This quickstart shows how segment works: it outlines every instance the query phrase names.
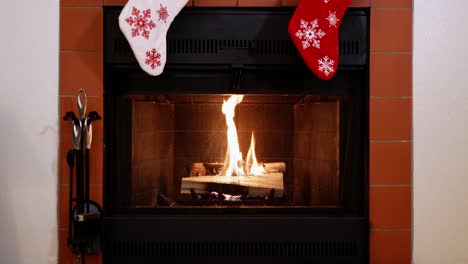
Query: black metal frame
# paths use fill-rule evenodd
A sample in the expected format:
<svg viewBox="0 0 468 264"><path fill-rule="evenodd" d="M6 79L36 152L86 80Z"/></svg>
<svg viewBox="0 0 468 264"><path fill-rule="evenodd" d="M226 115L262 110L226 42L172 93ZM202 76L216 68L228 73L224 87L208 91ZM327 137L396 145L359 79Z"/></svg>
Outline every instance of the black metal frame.
<svg viewBox="0 0 468 264"><path fill-rule="evenodd" d="M212 256L229 256L218 252L230 253L226 239L239 242L235 246L248 251L231 252L244 262L256 261L252 251L274 263L284 262L284 257L296 257L297 263L313 260L317 263L367 263L368 235L368 168L369 60L368 53L369 9L350 9L345 17L340 33L340 39L351 39L357 35L359 44L340 43L341 50L348 48L349 54L341 54L339 71L331 81L322 81L316 78L302 62L297 53L291 53L284 41L287 37L284 27L279 33L266 29L272 37L270 50L260 49L257 40L249 40L249 32L221 49L222 42L200 45L203 39L192 42L186 39L185 48L177 48L178 38L189 32L194 32L197 25L190 24L194 17L211 15L210 19L223 21L226 16L239 19L243 16L276 17L274 22L283 26L294 10L289 8L261 9L194 9L183 11L174 22L168 34L168 63L163 74L156 78L148 76L139 69L131 52L123 43L121 33L116 30L116 16L121 8L105 8L105 15L105 135L104 224L106 247L104 257L105 263L127 263L132 260L141 263L150 263L159 257L179 257L178 261L197 256L196 263L211 260ZM116 155L115 145L120 128L116 123L117 114L123 114L117 103L119 96L130 94L157 94L191 93L222 94L269 94L305 94L336 95L352 98L359 107L352 107L360 118L354 124L352 147L360 154L356 162L350 162L353 172L345 188L343 208L169 208L133 209L116 206L113 201L116 194L114 177L119 159ZM332 251L346 251L346 243L351 241L356 250L350 256L330 255ZM275 249L290 253L280 255L270 254L268 250L273 245L259 241L284 241ZM296 242L306 243L296 246L305 250L292 249L285 244ZM198 251L193 244L211 241ZM238 32L247 30L240 26L231 26ZM260 231L264 225L275 232ZM185 52L192 49L202 51L192 54ZM201 31L201 38L207 38ZM269 54L259 54L260 50Z"/></svg>

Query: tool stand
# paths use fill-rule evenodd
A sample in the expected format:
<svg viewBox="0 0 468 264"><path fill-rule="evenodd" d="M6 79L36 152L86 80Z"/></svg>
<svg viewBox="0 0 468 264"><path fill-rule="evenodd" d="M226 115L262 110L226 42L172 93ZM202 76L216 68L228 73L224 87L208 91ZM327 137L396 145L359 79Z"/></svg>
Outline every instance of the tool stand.
<svg viewBox="0 0 468 264"><path fill-rule="evenodd" d="M89 112L86 117L87 100L87 96L85 91L81 89L78 93L77 98L77 102L79 113L79 117L76 116L74 112L67 112L63 120L72 120L73 145L73 149L67 153L67 161L70 171L69 216L68 244L73 254L77 255L77 263L85 263L85 255L101 252L102 209L100 205L94 201L90 200L90 174L89 170L90 158L90 151L92 143L92 123L101 119L100 115L94 111ZM72 196L75 192L75 197Z"/></svg>

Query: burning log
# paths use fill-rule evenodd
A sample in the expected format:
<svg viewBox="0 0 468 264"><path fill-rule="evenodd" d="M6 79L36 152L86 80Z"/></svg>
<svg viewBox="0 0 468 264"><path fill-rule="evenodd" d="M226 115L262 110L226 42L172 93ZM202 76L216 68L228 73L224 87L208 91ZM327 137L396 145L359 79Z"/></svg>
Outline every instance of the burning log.
<svg viewBox="0 0 468 264"><path fill-rule="evenodd" d="M272 189L274 190L274 196L279 197L283 195L284 188L283 179L283 173L269 173L261 175L237 176L208 176L186 177L182 178L181 193L186 194L191 194L191 188L197 193L210 193L218 187L221 188L224 186L238 186L245 187L250 195L255 195L262 196L269 195Z"/></svg>
<svg viewBox="0 0 468 264"><path fill-rule="evenodd" d="M274 162L270 163L264 163L263 166L266 173L274 173L278 172L285 173L286 171L286 163L284 162Z"/></svg>
<svg viewBox="0 0 468 264"><path fill-rule="evenodd" d="M195 199L196 194L205 193L213 194L224 189L235 189L239 194L239 191L247 191L249 195L266 196L272 198L275 196L281 197L284 191L283 174L286 170L286 166L285 162L268 163L262 166L257 160L255 149L255 137L252 130L250 147L247 154L245 163L240 149L236 125L234 121L236 106L241 103L243 99L243 95L232 95L222 106L222 111L225 116L227 129L227 150L224 163L221 170L220 164L215 164L216 170L211 167L209 163L194 163L191 169L190 176L182 178L181 189L181 194L191 194L193 199ZM241 196L233 195L229 195L225 200L235 201L240 200ZM201 176L203 175L210 174L219 170L219 175ZM207 172L205 165L209 167Z"/></svg>
<svg viewBox="0 0 468 264"><path fill-rule="evenodd" d="M203 163L193 163L190 171L191 175L196 176L203 176L207 174L207 172L205 167Z"/></svg>

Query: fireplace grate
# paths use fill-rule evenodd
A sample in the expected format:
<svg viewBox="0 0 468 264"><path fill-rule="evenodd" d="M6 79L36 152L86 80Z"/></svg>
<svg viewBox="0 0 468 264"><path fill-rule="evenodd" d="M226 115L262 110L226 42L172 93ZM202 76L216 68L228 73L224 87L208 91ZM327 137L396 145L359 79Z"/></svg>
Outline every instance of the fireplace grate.
<svg viewBox="0 0 468 264"><path fill-rule="evenodd" d="M356 241L324 241L302 242L284 242L262 241L253 242L221 241L130 241L115 241L111 242L110 253L113 257L186 257L190 256L197 257L220 257L225 256L248 257L358 257L358 247Z"/></svg>

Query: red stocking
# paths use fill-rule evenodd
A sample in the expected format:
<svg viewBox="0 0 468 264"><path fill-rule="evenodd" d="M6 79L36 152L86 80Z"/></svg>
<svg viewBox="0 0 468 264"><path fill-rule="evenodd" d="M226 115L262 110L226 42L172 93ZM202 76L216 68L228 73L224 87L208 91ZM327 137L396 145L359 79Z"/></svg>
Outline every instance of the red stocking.
<svg viewBox="0 0 468 264"><path fill-rule="evenodd" d="M332 78L336 73L339 58L338 35L342 19L351 1L352 0L301 0L298 5L290 21L288 29L291 38L296 47L299 51L304 61L308 66L320 79L327 80Z"/></svg>

